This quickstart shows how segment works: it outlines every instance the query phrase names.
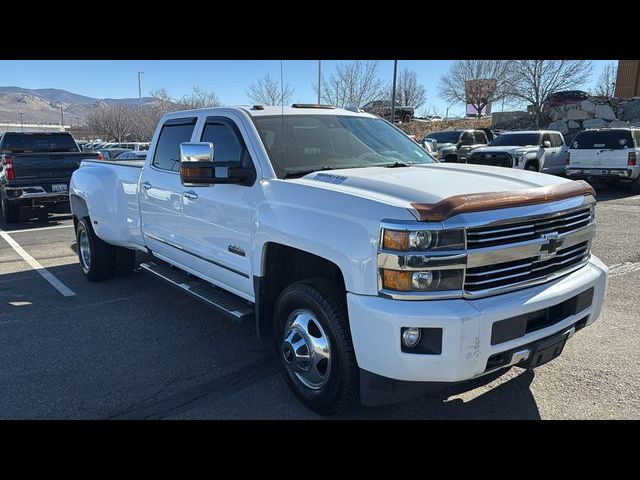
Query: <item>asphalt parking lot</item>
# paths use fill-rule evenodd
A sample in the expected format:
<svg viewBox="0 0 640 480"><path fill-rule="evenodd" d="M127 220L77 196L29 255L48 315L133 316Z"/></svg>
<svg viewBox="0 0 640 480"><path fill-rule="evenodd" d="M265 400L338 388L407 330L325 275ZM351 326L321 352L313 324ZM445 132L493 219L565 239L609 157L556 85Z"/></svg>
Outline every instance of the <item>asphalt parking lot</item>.
<svg viewBox="0 0 640 480"><path fill-rule="evenodd" d="M279 374L271 343L254 338L254 325L239 325L218 317L200 302L141 272L101 283L86 282L78 267L71 216L51 213L47 219L27 220L19 224L0 225L0 343L0 418L7 419L309 419L322 418L298 403ZM599 203L597 209L598 233L593 250L612 270L603 316L593 325L581 331L569 341L561 357L531 372L515 367L502 376L475 384L473 390L463 391L452 389L404 403L376 408L361 407L340 418L377 419L640 419L640 266L640 198L624 189L597 187ZM33 258L59 282L53 285L35 270Z"/></svg>

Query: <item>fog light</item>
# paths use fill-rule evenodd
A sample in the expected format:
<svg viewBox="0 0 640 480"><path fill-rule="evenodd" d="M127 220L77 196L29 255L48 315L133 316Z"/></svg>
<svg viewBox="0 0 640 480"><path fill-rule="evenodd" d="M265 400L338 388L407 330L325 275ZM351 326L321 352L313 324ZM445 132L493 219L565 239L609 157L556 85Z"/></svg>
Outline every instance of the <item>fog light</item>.
<svg viewBox="0 0 640 480"><path fill-rule="evenodd" d="M403 331L402 335L402 339L403 345L409 348L413 348L419 343L421 336L421 332L420 328L413 327L407 328Z"/></svg>

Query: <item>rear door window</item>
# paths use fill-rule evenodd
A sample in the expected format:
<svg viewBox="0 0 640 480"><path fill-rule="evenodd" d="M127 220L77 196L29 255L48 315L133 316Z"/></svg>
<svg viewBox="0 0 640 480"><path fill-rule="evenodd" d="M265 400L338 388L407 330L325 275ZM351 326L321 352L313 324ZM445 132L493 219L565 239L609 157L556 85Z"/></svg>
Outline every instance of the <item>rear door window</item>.
<svg viewBox="0 0 640 480"><path fill-rule="evenodd" d="M579 133L572 142L571 148L576 149L586 149L617 150L633 147L633 139L630 130L595 130L593 131L584 131Z"/></svg>
<svg viewBox="0 0 640 480"><path fill-rule="evenodd" d="M159 169L176 172L179 171L180 159L180 143L190 142L195 125L196 118L189 118L185 119L168 120L163 126L159 136L153 160L153 166Z"/></svg>
<svg viewBox="0 0 640 480"><path fill-rule="evenodd" d="M475 142L477 144L488 144L485 132L481 131L476 131L474 132Z"/></svg>
<svg viewBox="0 0 640 480"><path fill-rule="evenodd" d="M555 147L561 147L565 144L564 143L562 135L556 133L552 133L551 135L552 141L552 146Z"/></svg>

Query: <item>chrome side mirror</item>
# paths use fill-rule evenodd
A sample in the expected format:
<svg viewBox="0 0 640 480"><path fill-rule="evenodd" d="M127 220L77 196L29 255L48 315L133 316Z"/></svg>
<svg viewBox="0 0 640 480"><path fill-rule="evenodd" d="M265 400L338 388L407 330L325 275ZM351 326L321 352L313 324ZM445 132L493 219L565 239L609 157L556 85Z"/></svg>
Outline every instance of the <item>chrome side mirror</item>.
<svg viewBox="0 0 640 480"><path fill-rule="evenodd" d="M184 143L180 144L180 175L183 185L188 186L196 186L209 185L213 184L215 180L214 171L214 147L212 143L204 142L199 142L195 143Z"/></svg>
<svg viewBox="0 0 640 480"><path fill-rule="evenodd" d="M544 141L542 145L543 148L550 148L551 146L551 142L547 140L548 141Z"/></svg>

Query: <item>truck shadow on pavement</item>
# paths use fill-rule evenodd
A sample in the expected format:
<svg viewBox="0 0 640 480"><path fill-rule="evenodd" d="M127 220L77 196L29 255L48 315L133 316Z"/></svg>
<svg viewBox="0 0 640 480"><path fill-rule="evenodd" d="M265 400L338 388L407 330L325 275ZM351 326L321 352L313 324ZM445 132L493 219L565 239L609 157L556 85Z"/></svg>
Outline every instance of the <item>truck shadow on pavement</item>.
<svg viewBox="0 0 640 480"><path fill-rule="evenodd" d="M459 387L450 387L438 392L405 402L384 407L362 409L356 417L364 419L419 419L442 420L512 420L537 420L541 419L539 410L530 388L535 376L534 370L526 370L516 376L500 384L489 389L468 401L464 401L460 398L449 398L486 385L504 374L487 378L482 378Z"/></svg>
<svg viewBox="0 0 640 480"><path fill-rule="evenodd" d="M0 228L9 233L14 230L25 230L33 228L42 228L62 225L67 221L72 220L72 214L52 214L50 213L46 216L37 217L22 213L21 215L20 222L8 224L0 221Z"/></svg>

